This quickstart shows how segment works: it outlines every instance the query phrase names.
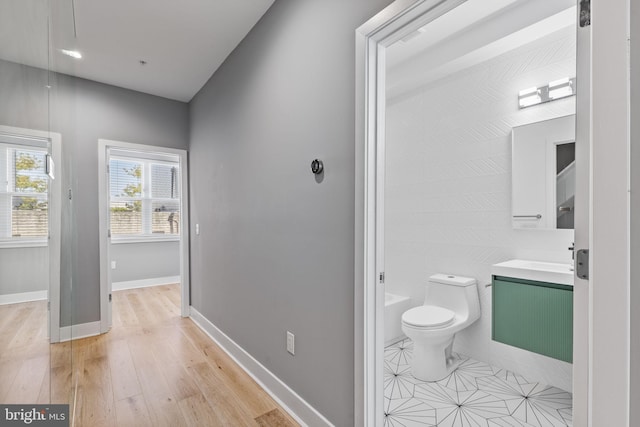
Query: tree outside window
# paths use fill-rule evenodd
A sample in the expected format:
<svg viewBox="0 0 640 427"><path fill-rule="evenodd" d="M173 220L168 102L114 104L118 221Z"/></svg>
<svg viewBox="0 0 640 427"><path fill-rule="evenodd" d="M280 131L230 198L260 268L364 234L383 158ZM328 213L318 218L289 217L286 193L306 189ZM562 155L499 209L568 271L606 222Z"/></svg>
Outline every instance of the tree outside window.
<svg viewBox="0 0 640 427"><path fill-rule="evenodd" d="M13 175L11 228L12 237L40 237L48 235L48 178L45 171L46 153L42 152L26 150L9 149L10 153L9 158L13 158Z"/></svg>

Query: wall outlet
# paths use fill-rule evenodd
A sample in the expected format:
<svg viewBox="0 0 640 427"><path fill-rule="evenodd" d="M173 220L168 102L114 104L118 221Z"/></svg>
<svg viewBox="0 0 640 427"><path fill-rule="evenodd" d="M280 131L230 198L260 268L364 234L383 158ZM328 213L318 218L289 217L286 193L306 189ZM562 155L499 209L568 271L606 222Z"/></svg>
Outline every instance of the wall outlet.
<svg viewBox="0 0 640 427"><path fill-rule="evenodd" d="M116 268L116 261L111 261L111 269L115 270Z"/></svg>
<svg viewBox="0 0 640 427"><path fill-rule="evenodd" d="M291 355L295 355L295 335L287 330L287 345L286 343L287 350Z"/></svg>

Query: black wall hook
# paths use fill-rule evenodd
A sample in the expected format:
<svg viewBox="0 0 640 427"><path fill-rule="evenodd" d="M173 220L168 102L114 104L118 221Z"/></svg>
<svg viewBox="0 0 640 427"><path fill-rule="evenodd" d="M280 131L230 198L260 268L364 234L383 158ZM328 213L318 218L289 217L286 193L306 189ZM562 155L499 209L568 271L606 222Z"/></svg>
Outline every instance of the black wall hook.
<svg viewBox="0 0 640 427"><path fill-rule="evenodd" d="M323 163L322 161L318 159L314 159L311 163L311 171L316 175L320 174L323 172L324 168Z"/></svg>

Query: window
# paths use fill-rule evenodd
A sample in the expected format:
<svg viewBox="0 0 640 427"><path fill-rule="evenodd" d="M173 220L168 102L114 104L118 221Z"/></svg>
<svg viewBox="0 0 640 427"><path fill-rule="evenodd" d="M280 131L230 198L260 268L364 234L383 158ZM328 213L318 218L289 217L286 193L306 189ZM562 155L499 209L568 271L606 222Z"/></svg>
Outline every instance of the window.
<svg viewBox="0 0 640 427"><path fill-rule="evenodd" d="M178 177L179 164L175 156L125 152L121 150L111 150L109 158L110 216L111 237L115 241L147 239L177 239L179 234L180 208Z"/></svg>
<svg viewBox="0 0 640 427"><path fill-rule="evenodd" d="M47 243L49 231L49 179L46 168L48 152L45 141L30 140L2 135L0 139L0 202L0 242L1 246L26 245L42 245Z"/></svg>

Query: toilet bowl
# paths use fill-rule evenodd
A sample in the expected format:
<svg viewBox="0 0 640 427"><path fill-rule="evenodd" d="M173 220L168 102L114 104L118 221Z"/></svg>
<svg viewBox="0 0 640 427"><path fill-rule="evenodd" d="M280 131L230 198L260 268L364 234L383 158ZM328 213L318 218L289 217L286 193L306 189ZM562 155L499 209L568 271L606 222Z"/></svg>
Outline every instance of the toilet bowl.
<svg viewBox="0 0 640 427"><path fill-rule="evenodd" d="M411 367L412 374L417 378L424 381L437 381L444 378L457 368L458 363L452 355L452 350L455 334L475 322L480 316L480 307L477 289L476 280L472 278L443 274L435 274L429 278L426 288L424 305L412 308L402 314L402 331L413 341L414 345Z"/></svg>

